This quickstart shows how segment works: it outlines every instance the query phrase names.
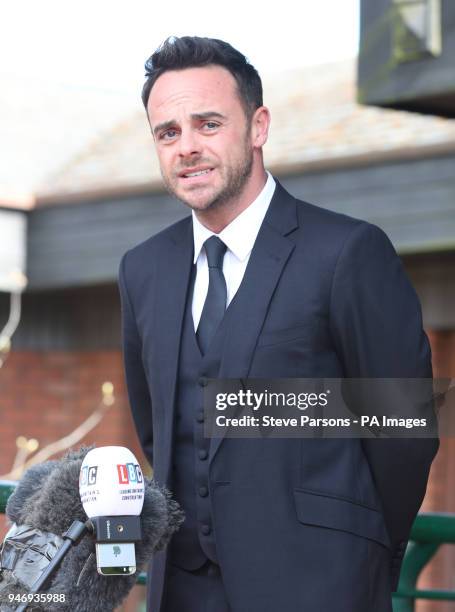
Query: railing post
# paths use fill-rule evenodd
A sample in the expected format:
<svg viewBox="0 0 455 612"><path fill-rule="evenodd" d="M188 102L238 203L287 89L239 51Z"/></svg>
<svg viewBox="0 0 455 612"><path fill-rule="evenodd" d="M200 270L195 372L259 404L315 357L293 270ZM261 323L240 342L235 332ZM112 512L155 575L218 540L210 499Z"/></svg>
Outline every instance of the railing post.
<svg viewBox="0 0 455 612"><path fill-rule="evenodd" d="M414 612L415 608L415 598L414 594L417 589L416 584L419 576L423 568L433 556L439 547L439 543L426 543L410 542L407 548L401 571L398 591L399 595L394 595L393 608L393 612Z"/></svg>
<svg viewBox="0 0 455 612"><path fill-rule="evenodd" d="M8 499L13 492L17 484L15 481L10 481L0 480L0 514L4 513Z"/></svg>

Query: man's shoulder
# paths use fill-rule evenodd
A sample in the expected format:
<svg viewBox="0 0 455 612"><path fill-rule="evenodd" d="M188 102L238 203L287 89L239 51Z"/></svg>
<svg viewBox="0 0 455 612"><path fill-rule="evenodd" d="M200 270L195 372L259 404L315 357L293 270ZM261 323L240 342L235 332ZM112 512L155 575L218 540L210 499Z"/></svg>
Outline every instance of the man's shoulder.
<svg viewBox="0 0 455 612"><path fill-rule="evenodd" d="M332 254L336 260L341 252L349 253L352 249L355 252L366 251L381 252L385 249L390 252L394 251L393 245L385 232L378 226L366 220L361 219L317 205L293 196L280 186L282 190L279 195L281 204L285 202L288 209L290 204L295 211L297 232L293 234L295 240L316 253ZM291 198L295 204L292 205Z"/></svg>
<svg viewBox="0 0 455 612"><path fill-rule="evenodd" d="M295 198L300 239L317 251L320 249L331 252L336 256L348 245L362 242L374 236L387 240L386 236L380 228L370 222L338 212Z"/></svg>
<svg viewBox="0 0 455 612"><path fill-rule="evenodd" d="M300 231L298 239L309 246L315 252L332 253L335 262L342 252L346 257L367 257L371 259L378 257L383 258L387 256L395 258L396 252L391 240L383 229L374 223L315 205L305 201L296 199L298 222Z"/></svg>
<svg viewBox="0 0 455 612"><path fill-rule="evenodd" d="M124 258L127 254L129 259L133 259L147 257L162 254L171 244L179 241L185 237L186 233L190 230L191 220L191 216L187 216L141 242L129 249L124 255Z"/></svg>
<svg viewBox="0 0 455 612"><path fill-rule="evenodd" d="M320 225L326 228L332 228L338 230L350 232L360 225L370 225L367 221L339 212L334 211L324 207L295 198L297 207L297 212L299 219L303 225Z"/></svg>
<svg viewBox="0 0 455 612"><path fill-rule="evenodd" d="M370 226L371 224L364 220L350 216L344 213L338 212L317 204L311 203L306 200L300 199L292 194L277 181L275 216L281 217L281 213L280 209L284 206L289 219L296 213L298 227L308 235L308 227L313 231L343 235L348 234L360 226Z"/></svg>

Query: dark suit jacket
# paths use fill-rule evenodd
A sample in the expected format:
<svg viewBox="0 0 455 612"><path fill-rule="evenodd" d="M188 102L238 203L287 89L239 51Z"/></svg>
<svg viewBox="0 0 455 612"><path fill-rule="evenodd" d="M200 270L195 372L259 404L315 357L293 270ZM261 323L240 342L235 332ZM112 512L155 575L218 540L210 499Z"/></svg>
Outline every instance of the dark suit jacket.
<svg viewBox="0 0 455 612"><path fill-rule="evenodd" d="M390 610L390 590L395 588L410 528L424 496L430 465L437 449L437 441L420 439L365 440L353 439L217 439L211 441L209 483L218 556L233 612L317 611L358 612ZM253 249L241 287L226 313L228 328L219 378L432 377L429 343L423 331L418 299L387 236L376 226L296 200L277 182L276 190ZM119 280L122 303L124 360L130 402L141 444L153 468L156 480L164 485L169 482L180 335L193 256L192 222L190 216L127 252L121 261ZM155 556L150 579L149 610L158 611L164 576L165 552Z"/></svg>

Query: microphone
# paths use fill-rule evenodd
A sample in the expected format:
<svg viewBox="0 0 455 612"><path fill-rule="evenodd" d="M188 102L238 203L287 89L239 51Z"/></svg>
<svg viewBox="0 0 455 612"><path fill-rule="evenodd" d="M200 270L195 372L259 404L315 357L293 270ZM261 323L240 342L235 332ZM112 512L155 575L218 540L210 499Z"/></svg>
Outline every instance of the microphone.
<svg viewBox="0 0 455 612"><path fill-rule="evenodd" d="M4 540L0 553L0 612L26 610L56 612L71 610L79 612L92 612L96 609L111 612L123 601L136 582L135 569L142 570L155 552L163 550L184 519L183 513L168 491L142 475L138 462L130 451L122 447L90 448L85 447L70 452L61 459L49 461L33 466L26 471L7 504L6 514L12 525ZM60 565L52 575L45 574L55 558ZM36 593L35 587L44 575L45 582ZM57 559L65 545L68 550L63 559ZM96 539L87 534L88 530L96 531Z"/></svg>
<svg viewBox="0 0 455 612"><path fill-rule="evenodd" d="M116 575L135 574L136 568L134 543L141 540L140 514L144 503L144 485L142 471L132 452L128 448L111 446L96 448L88 452L83 461L80 474L79 489L82 505L96 533L96 546L97 572L103 575Z"/></svg>

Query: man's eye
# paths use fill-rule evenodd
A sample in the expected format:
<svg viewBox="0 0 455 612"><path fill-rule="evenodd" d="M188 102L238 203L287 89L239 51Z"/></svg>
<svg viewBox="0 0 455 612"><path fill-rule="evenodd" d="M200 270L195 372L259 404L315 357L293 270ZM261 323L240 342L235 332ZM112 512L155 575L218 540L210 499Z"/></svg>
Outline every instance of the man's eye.
<svg viewBox="0 0 455 612"><path fill-rule="evenodd" d="M177 131L173 129L170 129L160 134L160 140L169 140L173 139L177 135Z"/></svg>
<svg viewBox="0 0 455 612"><path fill-rule="evenodd" d="M204 127L205 127L209 130L213 130L219 127L219 124L215 122L211 121L207 121L206 123L205 121Z"/></svg>

